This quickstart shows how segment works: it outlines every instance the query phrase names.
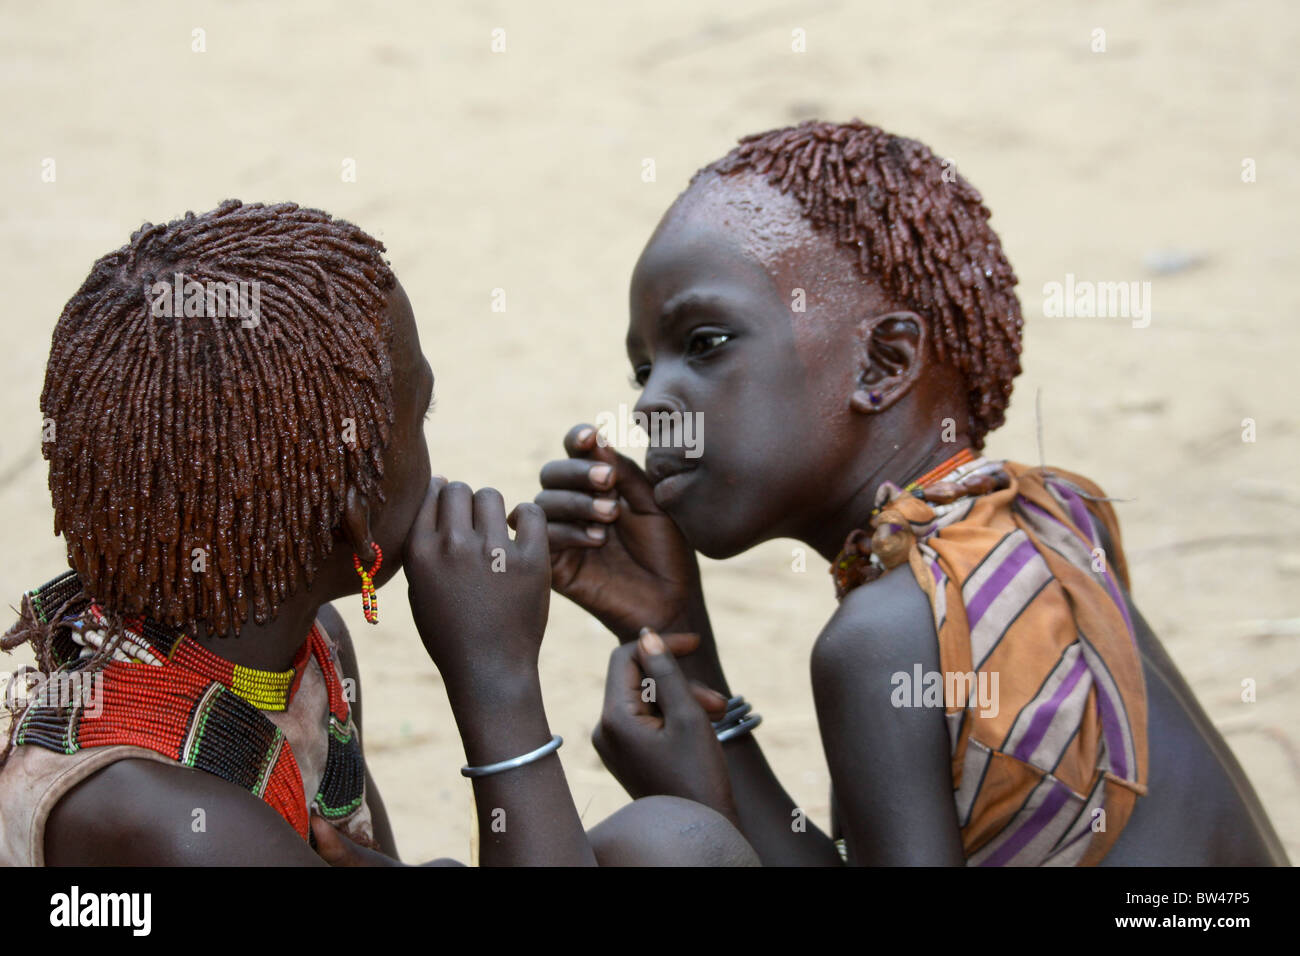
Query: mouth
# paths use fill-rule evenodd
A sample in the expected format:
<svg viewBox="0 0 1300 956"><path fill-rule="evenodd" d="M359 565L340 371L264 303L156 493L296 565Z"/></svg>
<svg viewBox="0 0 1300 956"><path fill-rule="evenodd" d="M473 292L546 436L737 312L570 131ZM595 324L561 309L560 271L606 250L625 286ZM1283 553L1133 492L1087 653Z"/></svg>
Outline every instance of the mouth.
<svg viewBox="0 0 1300 956"><path fill-rule="evenodd" d="M665 508L674 501L680 498L686 487L695 476L698 461L674 456L654 455L647 458L646 473L652 486L655 501L661 508Z"/></svg>

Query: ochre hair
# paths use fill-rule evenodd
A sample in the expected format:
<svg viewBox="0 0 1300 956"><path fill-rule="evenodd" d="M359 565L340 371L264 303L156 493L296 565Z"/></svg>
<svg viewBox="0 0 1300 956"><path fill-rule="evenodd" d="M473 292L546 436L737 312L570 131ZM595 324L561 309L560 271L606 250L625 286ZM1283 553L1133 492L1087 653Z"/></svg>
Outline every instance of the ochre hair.
<svg viewBox="0 0 1300 956"><path fill-rule="evenodd" d="M350 223L292 204L246 205L230 200L211 212L139 228L126 246L101 258L64 309L54 332L40 408L55 439L44 443L56 524L86 593L118 616L145 614L163 625L185 627L201 619L213 634L234 634L249 617L264 624L302 578L308 585L332 548L349 486L381 501L382 458L393 417L386 295L396 284L381 243ZM146 290L179 274L188 282L258 282L260 303L255 320L204 315L161 317Z"/></svg>
<svg viewBox="0 0 1300 956"><path fill-rule="evenodd" d="M1003 424L1015 376L1020 373L1022 315L1014 289L1017 279L988 220L990 213L976 190L921 142L899 137L857 120L843 125L813 121L746 137L727 156L697 172L694 180L710 172L723 176L750 171L796 199L815 229L832 229L837 239L855 253L861 271L901 306L929 321L935 357L958 368L967 385L971 440L978 451L987 433Z"/></svg>

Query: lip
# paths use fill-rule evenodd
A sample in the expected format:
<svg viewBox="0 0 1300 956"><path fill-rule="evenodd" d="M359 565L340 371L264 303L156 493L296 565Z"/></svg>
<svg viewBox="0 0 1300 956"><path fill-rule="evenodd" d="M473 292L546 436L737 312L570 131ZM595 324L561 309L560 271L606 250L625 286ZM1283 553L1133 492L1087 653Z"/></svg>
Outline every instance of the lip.
<svg viewBox="0 0 1300 956"><path fill-rule="evenodd" d="M666 510L675 502L683 497L688 486L697 475L693 467L688 467L684 469L665 476L653 484L653 496L657 505Z"/></svg>
<svg viewBox="0 0 1300 956"><path fill-rule="evenodd" d="M647 477L651 484L656 502L661 507L678 498L686 486L694 476L698 461L674 455L652 454L647 458L646 469Z"/></svg>

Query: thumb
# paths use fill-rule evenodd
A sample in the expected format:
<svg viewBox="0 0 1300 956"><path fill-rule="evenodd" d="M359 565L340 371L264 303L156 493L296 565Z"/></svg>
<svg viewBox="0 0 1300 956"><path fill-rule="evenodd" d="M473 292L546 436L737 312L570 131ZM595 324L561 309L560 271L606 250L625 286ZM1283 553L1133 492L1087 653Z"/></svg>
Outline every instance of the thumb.
<svg viewBox="0 0 1300 956"><path fill-rule="evenodd" d="M318 814L312 814L310 823L315 840L318 855L331 866L342 867L402 866L400 862L379 852L359 845L342 833Z"/></svg>
<svg viewBox="0 0 1300 956"><path fill-rule="evenodd" d="M677 723L690 716L692 712L703 711L675 658L659 635L649 628L644 628L637 642L635 654L637 661L643 672L654 681L654 701L663 715L666 724Z"/></svg>
<svg viewBox="0 0 1300 956"><path fill-rule="evenodd" d="M316 849L319 856L332 866L343 866L360 865L354 858L355 845L322 817L317 814L312 814L310 823L316 843Z"/></svg>

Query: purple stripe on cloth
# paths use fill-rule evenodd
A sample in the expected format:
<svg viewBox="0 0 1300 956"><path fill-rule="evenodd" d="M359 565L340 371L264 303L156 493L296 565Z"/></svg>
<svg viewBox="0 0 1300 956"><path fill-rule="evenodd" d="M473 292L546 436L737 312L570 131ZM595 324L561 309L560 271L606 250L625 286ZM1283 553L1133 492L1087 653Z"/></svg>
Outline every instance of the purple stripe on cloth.
<svg viewBox="0 0 1300 956"><path fill-rule="evenodd" d="M1097 691L1097 697L1108 754L1108 758L1113 772L1121 778L1128 779L1128 769L1124 739L1119 712L1111 698L1103 680L1093 681Z"/></svg>
<svg viewBox="0 0 1300 956"><path fill-rule="evenodd" d="M1056 482L1050 482L1051 487L1066 500L1072 520L1078 529L1086 536L1086 540L1094 546L1099 544L1091 515L1079 496L1067 485Z"/></svg>
<svg viewBox="0 0 1300 956"><path fill-rule="evenodd" d="M1013 755L1017 759L1027 762L1043 738L1057 714L1062 703L1088 670L1086 661L1081 652L1075 663L1049 701L1037 710L1019 745Z"/></svg>
<svg viewBox="0 0 1300 956"><path fill-rule="evenodd" d="M1131 639L1136 646L1135 631L1127 605L1107 565L1103 565L1102 577L1105 582L1108 595L1116 605L1122 616ZM1068 526L1049 512L1023 496L1018 496L1021 503L1053 521L1067 530L1071 530ZM1078 501L1077 497L1067 494L1066 496Z"/></svg>
<svg viewBox="0 0 1300 956"><path fill-rule="evenodd" d="M1013 836L1008 838L1002 845L979 865L986 867L996 867L1005 865L1039 833L1047 826L1064 805L1070 794L1069 789L1058 783L1054 783L1050 793L1039 807Z"/></svg>
<svg viewBox="0 0 1300 956"><path fill-rule="evenodd" d="M1000 593L1006 588L1019 572L1037 553L1031 541L1026 540L1009 554L1002 563L988 578L967 606L969 629L973 629Z"/></svg>
<svg viewBox="0 0 1300 956"><path fill-rule="evenodd" d="M940 565L938 561L930 561L930 567L934 581L936 584L942 579L943 573Z"/></svg>

